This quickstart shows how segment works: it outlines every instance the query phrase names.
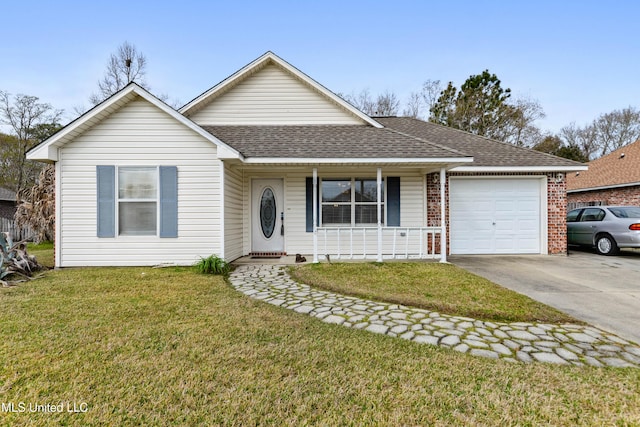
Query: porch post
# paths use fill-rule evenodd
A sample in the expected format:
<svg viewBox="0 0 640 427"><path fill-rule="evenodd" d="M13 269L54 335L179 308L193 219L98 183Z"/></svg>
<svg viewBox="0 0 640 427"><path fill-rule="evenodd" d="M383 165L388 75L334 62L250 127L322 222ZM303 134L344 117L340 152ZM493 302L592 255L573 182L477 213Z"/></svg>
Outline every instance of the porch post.
<svg viewBox="0 0 640 427"><path fill-rule="evenodd" d="M377 242L377 262L383 262L382 251L382 227L381 216L382 212L381 207L382 176L382 172L380 166L377 169Z"/></svg>
<svg viewBox="0 0 640 427"><path fill-rule="evenodd" d="M318 179L317 168L313 168L313 202L312 200L313 211L313 263L318 263L318 234L317 230L318 210Z"/></svg>
<svg viewBox="0 0 640 427"><path fill-rule="evenodd" d="M444 167L440 169L440 192L441 214L441 238L440 247L441 255L440 262L445 263L447 262L447 239L446 208L445 183L446 185L446 172Z"/></svg>

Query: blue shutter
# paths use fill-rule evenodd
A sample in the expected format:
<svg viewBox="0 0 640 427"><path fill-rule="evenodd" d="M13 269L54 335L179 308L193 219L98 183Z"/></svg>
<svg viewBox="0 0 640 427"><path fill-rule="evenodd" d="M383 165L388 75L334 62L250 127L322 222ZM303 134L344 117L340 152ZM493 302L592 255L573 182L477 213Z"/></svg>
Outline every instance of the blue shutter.
<svg viewBox="0 0 640 427"><path fill-rule="evenodd" d="M387 197L386 201L387 213L387 226L400 226L400 177L387 177Z"/></svg>
<svg viewBox="0 0 640 427"><path fill-rule="evenodd" d="M104 238L111 238L115 237L115 166L96 166L97 180L97 237Z"/></svg>
<svg viewBox="0 0 640 427"><path fill-rule="evenodd" d="M173 166L162 166L159 168L160 182L160 230L159 234L161 238L174 238L178 237L178 196L177 189L178 185L177 176L177 167Z"/></svg>
<svg viewBox="0 0 640 427"><path fill-rule="evenodd" d="M306 232L313 232L313 177L306 177ZM319 200L317 208L319 211L320 205ZM318 191L318 198L320 201L320 194ZM319 223L319 214L316 219Z"/></svg>

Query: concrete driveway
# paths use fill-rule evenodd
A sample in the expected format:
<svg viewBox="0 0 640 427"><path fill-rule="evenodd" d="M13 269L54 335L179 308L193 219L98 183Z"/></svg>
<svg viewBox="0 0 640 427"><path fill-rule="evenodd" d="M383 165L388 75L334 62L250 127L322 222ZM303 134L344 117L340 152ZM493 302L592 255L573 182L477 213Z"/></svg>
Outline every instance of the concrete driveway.
<svg viewBox="0 0 640 427"><path fill-rule="evenodd" d="M640 343L640 250L623 250L620 255L608 257L598 255L590 251L570 250L569 256L522 255L502 256L451 256L448 261L503 286L528 296L596 326L614 333L624 338Z"/></svg>

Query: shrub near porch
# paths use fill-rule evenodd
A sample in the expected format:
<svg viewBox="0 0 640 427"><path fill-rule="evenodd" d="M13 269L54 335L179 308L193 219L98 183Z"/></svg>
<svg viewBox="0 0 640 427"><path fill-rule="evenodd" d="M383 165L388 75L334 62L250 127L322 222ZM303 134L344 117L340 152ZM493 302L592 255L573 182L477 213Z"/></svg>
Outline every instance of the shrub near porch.
<svg viewBox="0 0 640 427"><path fill-rule="evenodd" d="M488 280L468 272L454 265L424 262L393 262L389 263L325 263L304 265L291 270L292 277L302 283L330 291L436 311L445 314L476 318L482 320L512 322L577 323L581 322L557 310L500 286Z"/></svg>

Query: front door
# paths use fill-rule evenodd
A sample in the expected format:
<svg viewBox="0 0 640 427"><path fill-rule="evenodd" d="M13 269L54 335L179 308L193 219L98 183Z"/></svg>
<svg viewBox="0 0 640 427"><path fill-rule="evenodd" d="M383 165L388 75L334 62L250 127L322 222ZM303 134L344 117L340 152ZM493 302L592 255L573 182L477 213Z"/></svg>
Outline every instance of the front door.
<svg viewBox="0 0 640 427"><path fill-rule="evenodd" d="M252 184L252 253L280 253L284 252L284 214L283 179L253 179Z"/></svg>

